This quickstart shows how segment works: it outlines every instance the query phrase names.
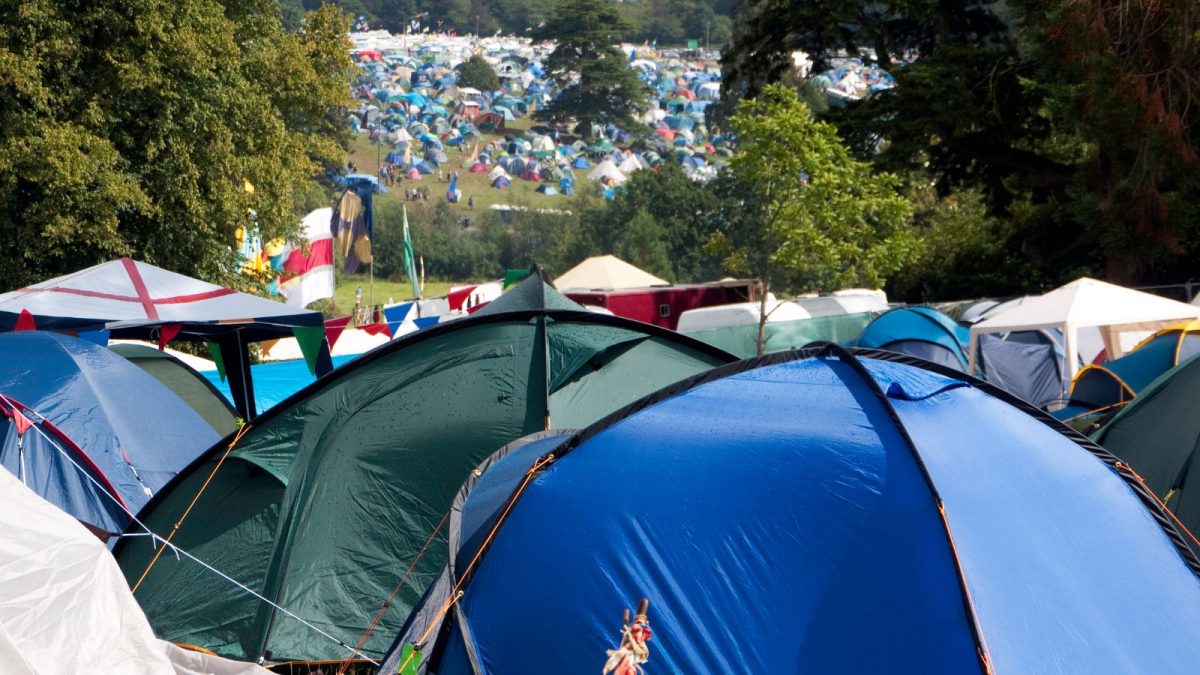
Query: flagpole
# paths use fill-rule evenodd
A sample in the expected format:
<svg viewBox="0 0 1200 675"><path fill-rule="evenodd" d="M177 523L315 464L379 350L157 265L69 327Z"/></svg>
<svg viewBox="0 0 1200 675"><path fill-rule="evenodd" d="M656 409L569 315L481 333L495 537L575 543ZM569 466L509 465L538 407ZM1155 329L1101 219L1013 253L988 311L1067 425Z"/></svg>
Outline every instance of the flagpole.
<svg viewBox="0 0 1200 675"><path fill-rule="evenodd" d="M371 321L374 322L373 284L374 253L372 249L369 265L369 286L368 299L371 310ZM373 222L374 201L371 198L370 205L372 218L371 221Z"/></svg>

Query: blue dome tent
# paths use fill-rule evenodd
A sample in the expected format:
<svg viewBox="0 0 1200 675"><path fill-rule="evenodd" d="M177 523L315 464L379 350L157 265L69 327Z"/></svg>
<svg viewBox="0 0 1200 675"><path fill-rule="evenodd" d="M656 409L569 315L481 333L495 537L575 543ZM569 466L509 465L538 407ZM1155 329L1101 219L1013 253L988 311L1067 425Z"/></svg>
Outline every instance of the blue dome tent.
<svg viewBox="0 0 1200 675"><path fill-rule="evenodd" d="M857 342L858 347L881 349L914 356L962 371L966 370L968 365L966 350L969 332L942 313L928 307L903 307L890 310L877 317L864 329Z"/></svg>
<svg viewBox="0 0 1200 675"><path fill-rule="evenodd" d="M422 673L555 673L600 668L620 633L622 611L646 597L652 634L646 673L922 672L930 673L1075 671L1188 672L1200 661L1200 565L1155 499L1116 458L1006 393L949 369L882 352L851 353L828 345L731 364L666 388L580 432L545 432L508 446L478 467L450 510L450 565L401 633L381 670L404 672L419 644Z"/></svg>
<svg viewBox="0 0 1200 675"><path fill-rule="evenodd" d="M0 334L0 446L0 463L38 494L81 521L107 532L122 532L130 522L126 509L136 513L158 489L220 438L212 427L179 397L150 374L110 350L82 339L50 332L24 331ZM23 428L28 420L35 427Z"/></svg>

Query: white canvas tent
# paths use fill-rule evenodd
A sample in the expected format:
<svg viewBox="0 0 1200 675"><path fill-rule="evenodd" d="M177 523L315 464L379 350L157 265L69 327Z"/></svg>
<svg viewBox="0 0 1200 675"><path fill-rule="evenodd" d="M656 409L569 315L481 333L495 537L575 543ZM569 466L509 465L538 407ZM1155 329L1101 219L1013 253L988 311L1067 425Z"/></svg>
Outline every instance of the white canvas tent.
<svg viewBox="0 0 1200 675"><path fill-rule="evenodd" d="M588 178L593 181L599 181L606 180L613 185L619 185L626 180L626 176L617 167L611 159L606 159L599 164L588 174Z"/></svg>
<svg viewBox="0 0 1200 675"><path fill-rule="evenodd" d="M1121 337L1123 333L1155 331L1181 321L1200 317L1200 308L1151 294L1088 278L1081 278L1045 294L1030 298L1008 310L995 314L971 326L969 356L971 371L975 373L980 336L984 334L1001 333L1057 328L1062 332L1068 373L1065 381L1070 382L1078 371L1080 329L1097 328L1110 358L1119 358L1124 353Z"/></svg>
<svg viewBox="0 0 1200 675"><path fill-rule="evenodd" d="M0 468L0 599L0 672L10 675L45 675L85 673L136 673L174 675L268 675L268 671L254 665L185 650L170 643L156 639L145 616L127 586L123 575L103 543L74 519L27 488L7 470Z"/></svg>
<svg viewBox="0 0 1200 675"><path fill-rule="evenodd" d="M587 258L554 280L555 287L561 290L570 289L598 289L611 290L627 288L639 288L662 285L670 285L670 283L612 255L604 255Z"/></svg>

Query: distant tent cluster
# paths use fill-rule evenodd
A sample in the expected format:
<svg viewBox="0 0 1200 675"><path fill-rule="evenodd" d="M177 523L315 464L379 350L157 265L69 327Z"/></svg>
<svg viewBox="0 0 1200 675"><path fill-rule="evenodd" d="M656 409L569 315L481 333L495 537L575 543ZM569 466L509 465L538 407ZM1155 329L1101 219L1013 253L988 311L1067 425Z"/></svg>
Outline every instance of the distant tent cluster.
<svg viewBox="0 0 1200 675"><path fill-rule="evenodd" d="M504 190L516 179L544 183L538 194L571 196L580 177L601 183L609 197L635 171L674 161L693 179L709 180L733 153L731 140L708 132L705 108L719 97L719 72L711 62L690 61L646 47L632 49L629 65L650 90L652 105L640 119L650 131L635 136L615 125L606 125L590 141L577 138L570 129L539 126L517 133L509 133L508 123L525 117L550 103L561 92L542 65L551 47L524 39L493 37L478 39L428 35L399 37L381 33L363 34L352 53L360 68L352 90L359 104L345 119L351 130L391 149L384 159L409 182L446 169L488 174L491 187ZM499 74L501 89L485 91L458 85L459 67L475 53L488 61ZM484 143L484 134L504 135L503 142ZM447 150L457 148L466 156L453 160Z"/></svg>

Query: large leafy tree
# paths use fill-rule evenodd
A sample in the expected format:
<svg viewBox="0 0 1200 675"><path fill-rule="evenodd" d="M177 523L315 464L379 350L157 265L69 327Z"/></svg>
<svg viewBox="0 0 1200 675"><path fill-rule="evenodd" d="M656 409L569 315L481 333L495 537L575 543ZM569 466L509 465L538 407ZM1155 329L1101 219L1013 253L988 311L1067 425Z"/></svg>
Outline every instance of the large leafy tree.
<svg viewBox="0 0 1200 675"><path fill-rule="evenodd" d="M482 57L478 55L472 55L460 68L458 75L457 84L463 87L470 87L489 92L498 90L500 86L499 77L490 64Z"/></svg>
<svg viewBox="0 0 1200 675"><path fill-rule="evenodd" d="M1071 190L1072 216L1081 232L1103 251L1104 273L1114 279L1127 282L1184 279L1195 274L1195 259L1200 250L1200 102L1200 6L1189 0L1138 2L1130 0L1015 0L1012 4L1017 13L1030 56L1037 64L1037 75L1047 95L1049 114L1057 125L1077 136L1081 149Z"/></svg>
<svg viewBox="0 0 1200 675"><path fill-rule="evenodd" d="M555 122L577 121L585 138L591 136L595 127L611 123L625 128L633 124L635 115L647 108L647 93L643 84L625 62L626 57L612 45L630 28L612 3L602 0L561 0L553 16L536 34L537 39L555 41L557 46L545 62L547 74L562 89L554 101L537 113L543 119Z"/></svg>
<svg viewBox="0 0 1200 675"><path fill-rule="evenodd" d="M916 259L920 244L911 226L911 207L898 190L900 181L893 175L874 172L869 164L852 156L832 125L815 119L793 89L780 85L766 85L757 99L743 100L731 122L739 143L738 153L730 160L730 181L745 197L741 206L714 234L709 249L723 254L726 267L733 273L754 275L765 283L759 323L759 354L763 351L767 313L766 292L785 283L799 290L828 290L849 286L880 287L890 274Z"/></svg>
<svg viewBox="0 0 1200 675"><path fill-rule="evenodd" d="M653 170L642 170L632 173L613 201L605 201L602 206L585 211L582 216L582 228L589 247L588 252L613 253L665 279L683 283L709 281L721 275L720 259L703 250L712 230L712 221L718 214L738 208L736 199L721 199L714 186L691 180L677 163L666 163ZM666 250L666 265L655 249L645 243L654 232Z"/></svg>
<svg viewBox="0 0 1200 675"><path fill-rule="evenodd" d="M296 226L296 212L313 177L343 160L336 109L349 101L346 83L352 72L346 37L349 22L338 9L324 8L307 16L301 35L285 33L275 1L202 2L197 0L101 0L85 3L62 0L16 0L0 7L0 232L0 248L11 263L0 269L0 287L12 287L126 254L188 274L220 280L232 269L234 232L253 209L264 237L287 236Z"/></svg>
<svg viewBox="0 0 1200 675"><path fill-rule="evenodd" d="M743 0L736 13L734 46L724 59L726 112L769 82L789 80L791 50L806 50L820 71L841 49L854 54L876 53L880 65L893 73L897 87L822 116L836 125L858 155L909 180L909 194L921 193L927 217L917 219L929 230L967 196L984 220L1001 224L1011 250L958 237L959 255L939 254L963 268L941 272L962 279L999 272L986 287L1000 293L1024 292L1031 280L1048 285L1082 273L1099 273L1126 283L1154 283L1187 278L1200 248L1200 166L1196 130L1200 104L1200 15L1193 1L1137 2L1130 0L1023 0L975 2L960 0L831 3L826 0ZM921 279L909 276L908 288L946 288L928 273ZM992 228L980 223L963 231L982 234ZM894 61L896 55L914 56L903 66ZM928 186L942 203L929 200Z"/></svg>

